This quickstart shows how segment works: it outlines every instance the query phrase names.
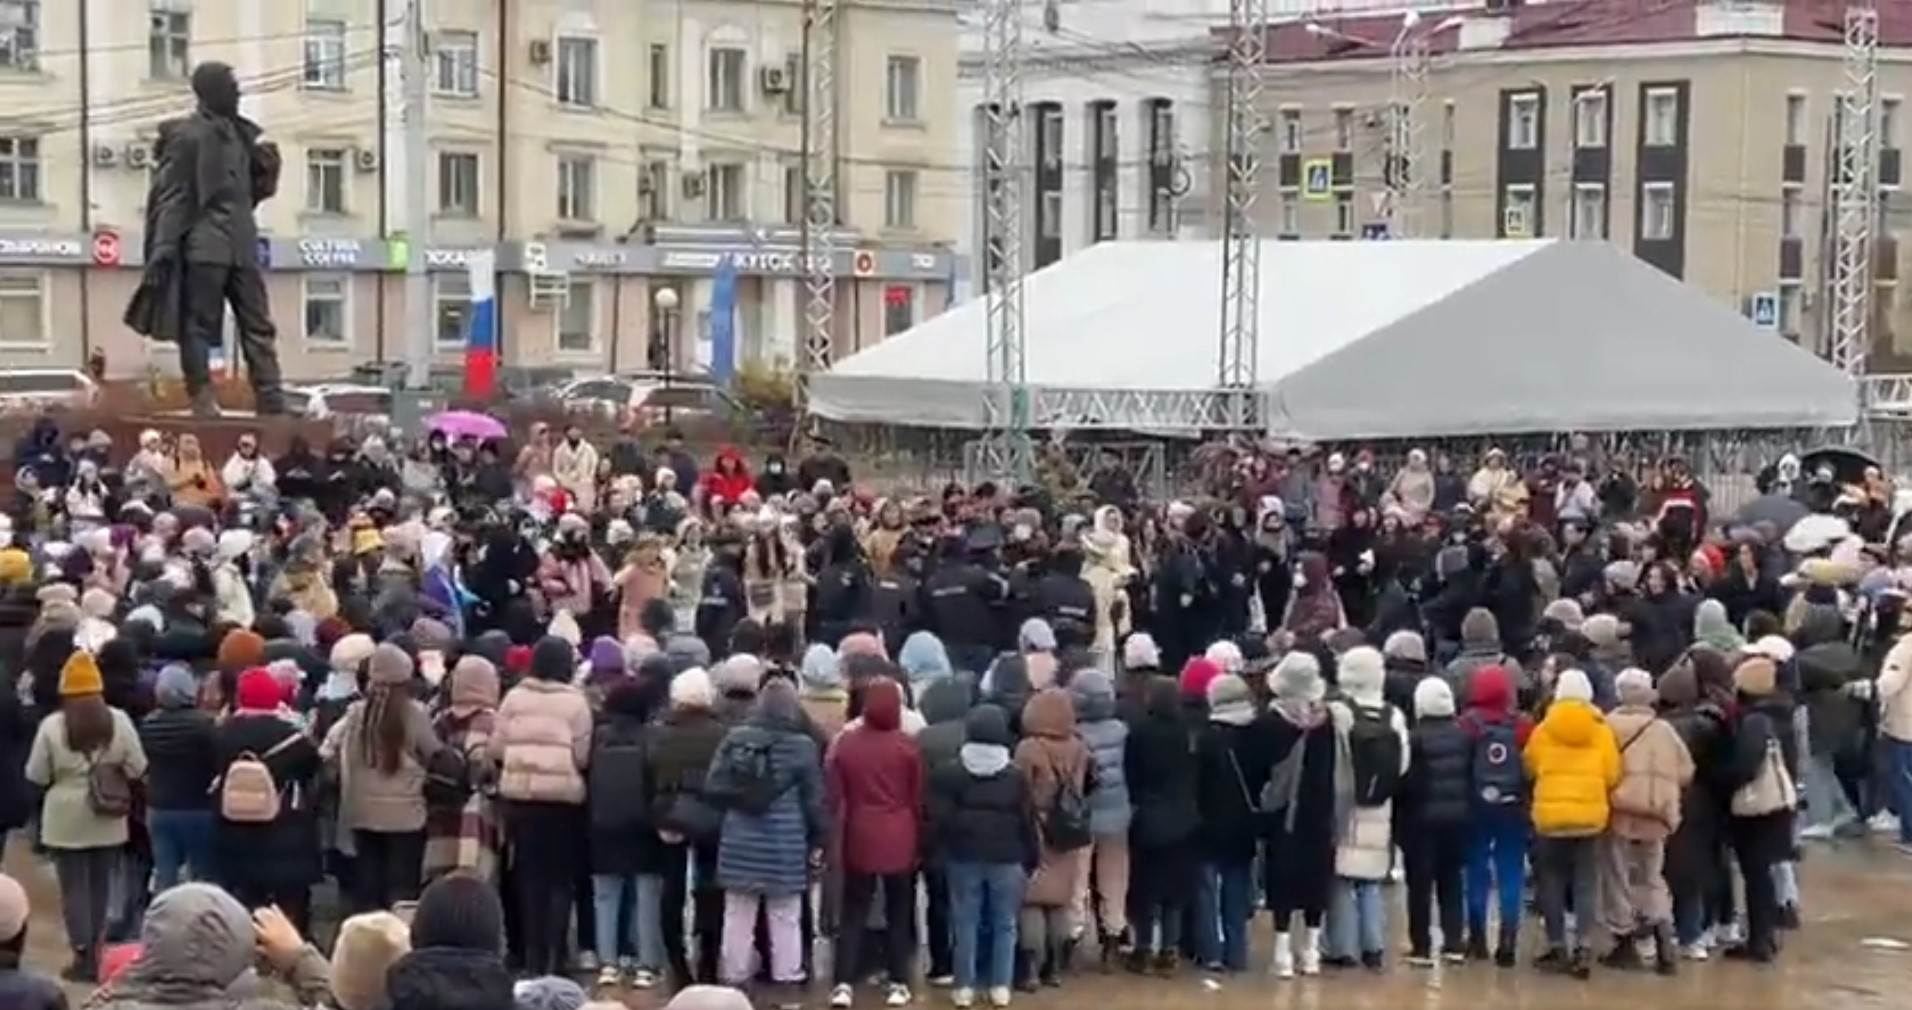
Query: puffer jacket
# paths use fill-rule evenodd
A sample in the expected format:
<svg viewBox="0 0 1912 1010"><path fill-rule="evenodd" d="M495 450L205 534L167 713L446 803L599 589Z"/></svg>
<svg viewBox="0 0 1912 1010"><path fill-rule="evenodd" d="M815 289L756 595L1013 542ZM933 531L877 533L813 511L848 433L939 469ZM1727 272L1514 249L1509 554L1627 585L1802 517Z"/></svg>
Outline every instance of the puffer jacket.
<svg viewBox="0 0 1912 1010"><path fill-rule="evenodd" d="M1522 758L1533 786L1532 820L1538 835L1554 837L1582 837L1596 835L1607 829L1610 817L1609 795L1621 780L1621 761L1613 733L1602 715L1589 704L1572 700L1554 700L1526 745Z"/></svg>
<svg viewBox="0 0 1912 1010"><path fill-rule="evenodd" d="M649 728L645 737L645 771L653 819L662 824L679 795L700 795L712 760L726 733L726 726L705 708L674 708L665 714L662 721Z"/></svg>
<svg viewBox="0 0 1912 1010"><path fill-rule="evenodd" d="M1663 840L1679 829L1682 813L1681 794L1694 778L1695 765L1679 732L1671 723L1657 717L1650 708L1624 705L1608 714L1607 720L1620 751L1622 777L1610 796L1611 811L1609 829L1618 837L1647 842Z"/></svg>
<svg viewBox="0 0 1912 1010"><path fill-rule="evenodd" d="M1039 826L1066 784L1086 799L1093 757L1084 742L1077 738L1074 710L1066 690L1050 688L1036 692L1023 708L1022 729L1024 735L1014 751L1015 764L1027 777L1032 805L1037 812ZM1069 903L1081 860L1088 856L1087 849L1062 850L1054 846L1046 836L1042 838L1041 860L1024 893L1025 906L1056 907Z"/></svg>
<svg viewBox="0 0 1912 1010"><path fill-rule="evenodd" d="M491 952L445 947L428 947L409 952L393 964L387 973L387 1000L390 1010L510 1010L514 1007L512 979L501 958Z"/></svg>
<svg viewBox="0 0 1912 1010"><path fill-rule="evenodd" d="M1887 653L1876 680L1875 693L1879 707L1879 729L1885 736L1902 743L1912 743L1912 634L1907 634L1896 642Z"/></svg>
<svg viewBox="0 0 1912 1010"><path fill-rule="evenodd" d="M1467 730L1454 717L1421 717L1410 732L1410 764L1404 787L1405 816L1410 824L1433 827L1449 827L1468 823L1474 799L1472 772L1474 740Z"/></svg>
<svg viewBox="0 0 1912 1010"><path fill-rule="evenodd" d="M1393 845L1392 824L1394 799L1375 806L1353 806L1338 836L1335 854L1335 871L1338 876L1356 880L1382 880L1391 869ZM1382 681L1379 670L1375 670L1372 683L1357 689L1351 685L1344 669L1341 686L1351 695L1348 699L1330 702L1329 709L1338 735L1343 761L1347 760L1347 739L1354 723L1354 704L1371 709L1385 707L1386 717L1400 740L1401 772L1403 779L1411 768L1411 752L1405 715L1400 709L1385 705L1381 695Z"/></svg>
<svg viewBox="0 0 1912 1010"><path fill-rule="evenodd" d="M1797 650L1794 661L1802 690L1801 699L1807 708L1809 747L1811 755L1822 756L1853 751L1859 747L1865 713L1865 703L1846 692L1847 684L1864 677L1863 662L1857 651L1842 637L1842 627L1836 608L1816 606L1807 608L1807 614L1793 637Z"/></svg>
<svg viewBox="0 0 1912 1010"><path fill-rule="evenodd" d="M584 770L588 767L593 728L592 713L584 693L570 685L527 678L505 695L495 718L495 729L486 746L491 759L500 765L498 794L506 800L584 804L586 797Z"/></svg>
<svg viewBox="0 0 1912 1010"><path fill-rule="evenodd" d="M1116 716L1116 697L1112 683L1105 675L1084 672L1077 675L1071 682L1070 691L1075 705L1077 734L1089 748L1094 760L1094 787L1088 798L1091 817L1091 833L1097 837L1126 837L1131 821L1130 795L1124 772L1124 756L1129 732L1128 725Z"/></svg>
<svg viewBox="0 0 1912 1010"><path fill-rule="evenodd" d="M730 730L713 759L705 783L705 793L721 806L725 797L739 793L746 769L742 761L748 750L767 749L771 774L782 788L765 812L755 815L733 806L725 810L719 843L717 877L723 889L776 897L801 894L808 886L808 854L822 843L826 828L821 769L816 743L804 729L792 697L787 711L766 712L762 703L748 721Z"/></svg>

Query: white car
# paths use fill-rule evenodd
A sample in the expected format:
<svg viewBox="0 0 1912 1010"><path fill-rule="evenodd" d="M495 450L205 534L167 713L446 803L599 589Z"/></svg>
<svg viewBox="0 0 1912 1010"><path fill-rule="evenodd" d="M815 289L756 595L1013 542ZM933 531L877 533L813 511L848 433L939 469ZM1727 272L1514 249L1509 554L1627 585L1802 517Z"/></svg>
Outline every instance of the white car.
<svg viewBox="0 0 1912 1010"><path fill-rule="evenodd" d="M0 372L0 412L19 412L38 411L50 408L85 409L96 405L100 395L99 386L90 376L76 369L8 369Z"/></svg>
<svg viewBox="0 0 1912 1010"><path fill-rule="evenodd" d="M662 378L649 373L634 376L599 376L575 379L553 386L549 395L569 413L585 413L619 422L638 415L647 423L660 423L667 415L674 419L713 417L727 419L747 415L746 409L726 391L700 376L675 377L667 386Z"/></svg>
<svg viewBox="0 0 1912 1010"><path fill-rule="evenodd" d="M322 421L333 421L350 428L374 425L389 425L393 408L393 392L386 387L338 383L328 383L305 386L288 386L284 391L287 413L293 416Z"/></svg>

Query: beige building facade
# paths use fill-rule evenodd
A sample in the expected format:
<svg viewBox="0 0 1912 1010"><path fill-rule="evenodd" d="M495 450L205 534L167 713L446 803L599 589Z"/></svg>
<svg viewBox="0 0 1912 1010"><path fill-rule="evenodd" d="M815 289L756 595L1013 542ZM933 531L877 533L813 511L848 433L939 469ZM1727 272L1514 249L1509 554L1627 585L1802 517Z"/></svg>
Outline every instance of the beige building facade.
<svg viewBox="0 0 1912 1010"><path fill-rule="evenodd" d="M735 363L794 361L801 339L804 265L799 237L803 7L792 0L432 0L427 6L429 95L424 164L407 164L399 61L404 0L0 0L0 367L72 367L102 349L114 377L173 367L171 348L149 346L119 322L138 280L151 144L161 121L191 110L188 70L205 59L233 64L246 93L241 107L282 149L280 192L260 208L260 253L287 375L295 380L342 379L356 366L404 355L404 258L410 240L425 246L438 364L454 368L462 354L472 252L491 251L497 270L500 362L507 367L613 372L651 368L657 292L668 287L679 296L668 350L677 369L711 367L716 316L730 306ZM846 354L944 309L959 271L953 248L961 207L927 197L953 162L957 48L954 0L882 0L843 7L838 20L838 352ZM425 176L428 224L422 237L409 236L406 181Z"/></svg>

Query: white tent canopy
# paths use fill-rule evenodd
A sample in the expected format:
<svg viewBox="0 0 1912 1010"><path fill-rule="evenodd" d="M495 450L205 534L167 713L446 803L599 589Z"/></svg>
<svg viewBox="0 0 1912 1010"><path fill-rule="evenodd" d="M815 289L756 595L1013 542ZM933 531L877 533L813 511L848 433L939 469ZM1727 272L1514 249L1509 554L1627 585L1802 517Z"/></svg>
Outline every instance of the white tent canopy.
<svg viewBox="0 0 1912 1010"><path fill-rule="evenodd" d="M1853 423L1857 413L1852 380L1800 348L1607 243L1541 241L1265 242L1262 250L1258 378L1270 431L1317 440L1554 431L1809 427ZM1211 394L1218 372L1219 244L1192 242L1103 243L1030 276L1024 284L1026 371L1037 426L1202 427L1197 412L1177 409ZM841 362L812 383L812 409L837 420L970 429L984 425L985 304L977 298Z"/></svg>

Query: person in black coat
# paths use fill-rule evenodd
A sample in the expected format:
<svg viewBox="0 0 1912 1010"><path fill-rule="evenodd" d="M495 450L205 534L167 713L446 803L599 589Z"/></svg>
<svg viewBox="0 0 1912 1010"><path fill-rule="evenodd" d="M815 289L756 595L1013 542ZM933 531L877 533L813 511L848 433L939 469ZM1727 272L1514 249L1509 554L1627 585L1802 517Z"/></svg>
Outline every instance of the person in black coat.
<svg viewBox="0 0 1912 1010"><path fill-rule="evenodd" d="M387 973L386 1000L390 1010L513 1010L513 983L502 957L504 933L503 910L495 889L489 882L461 874L451 874L438 879L422 891L410 929L411 950L393 964Z"/></svg>
<svg viewBox="0 0 1912 1010"><path fill-rule="evenodd" d="M1261 827L1255 809L1268 774L1264 736L1255 725L1258 713L1250 687L1239 677L1225 674L1211 682L1207 691L1208 720L1196 736L1197 795L1203 880L1197 895L1195 950L1205 967L1241 972L1247 970L1248 932L1254 901L1253 865Z"/></svg>
<svg viewBox="0 0 1912 1010"><path fill-rule="evenodd" d="M310 887L320 878L320 852L312 790L321 765L316 745L295 726L277 716L277 685L255 687L258 677L271 684L270 675L255 671L240 678L236 711L219 726L215 741L215 765L223 774L240 755L249 753L260 758L271 772L282 801L277 818L267 823L237 823L215 816L214 851L219 869L214 878L249 908L275 903L303 933L308 931Z"/></svg>
<svg viewBox="0 0 1912 1010"><path fill-rule="evenodd" d="M1681 662L1661 678L1657 687L1662 715L1675 728L1692 757L1697 774L1682 793L1680 826L1666 841L1664 872L1672 896L1676 933L1682 946L1696 945L1705 930L1732 920L1731 883L1726 877L1724 838L1730 792L1726 784L1731 771L1734 745L1730 720L1724 707L1702 694L1697 674L1690 662Z"/></svg>
<svg viewBox="0 0 1912 1010"><path fill-rule="evenodd" d="M1221 615L1216 603L1215 586L1203 550L1210 528L1207 517L1198 511L1186 517L1181 530L1173 534L1152 578L1153 632L1161 650L1164 669L1179 670L1189 657L1200 654L1217 638Z"/></svg>
<svg viewBox="0 0 1912 1010"><path fill-rule="evenodd" d="M1404 833L1395 835L1402 841L1406 860L1410 948L1409 963L1426 968L1435 964L1429 929L1431 902L1438 893L1443 958L1456 963L1465 959L1462 875L1470 841L1470 807L1475 793L1472 784L1473 738L1455 719L1456 704L1451 688L1442 677L1427 677L1413 691L1414 726L1410 732L1410 762L1402 793Z"/></svg>
<svg viewBox="0 0 1912 1010"><path fill-rule="evenodd" d="M154 892L162 892L180 881L182 868L189 868L195 879L210 879L214 872L212 786L218 772L215 723L209 714L197 707L198 683L187 666L174 663L161 671L154 687L158 708L139 721L139 737L150 762L146 786L148 827L154 856Z"/></svg>
<svg viewBox="0 0 1912 1010"><path fill-rule="evenodd" d="M1742 875L1746 907L1746 942L1728 949L1724 956L1768 963L1776 957L1780 910L1773 873L1774 865L1792 858L1794 809L1788 808L1756 815L1730 814L1728 832ZM1797 783L1800 757L1797 751L1793 722L1795 701L1777 687L1778 672L1771 660L1756 658L1744 661L1732 673L1739 711L1725 785L1735 792L1755 782L1766 769L1769 746L1778 745L1787 774Z"/></svg>
<svg viewBox="0 0 1912 1010"><path fill-rule="evenodd" d="M1094 640L1097 614L1094 591L1081 575L1084 558L1080 549L1072 545L1065 545L1057 548L1049 557L1046 572L1037 579L1031 591L1030 615L1046 620L1061 639L1077 645L1087 644Z"/></svg>
<svg viewBox="0 0 1912 1010"><path fill-rule="evenodd" d="M870 612L873 579L853 529L846 525L833 525L827 535L827 562L816 575L814 602L810 615L816 623L815 640L834 648L851 629L852 625L867 618Z"/></svg>
<svg viewBox="0 0 1912 1010"><path fill-rule="evenodd" d="M714 658L722 658L730 654L732 630L748 615L748 605L741 573L742 552L737 544L723 543L716 546L704 578L701 594L694 618L696 636L704 642Z"/></svg>
<svg viewBox="0 0 1912 1010"><path fill-rule="evenodd" d="M1285 655L1268 678L1272 699L1258 726L1268 754L1271 779L1290 760L1289 795L1274 797L1281 808L1271 811L1265 822L1266 857L1264 867L1267 902L1273 913L1275 933L1274 969L1279 977L1292 977L1298 960L1302 974L1318 974L1321 929L1334 877L1335 849L1335 768L1337 761L1337 734L1323 699L1326 692L1319 661L1312 653L1297 651ZM1293 915L1299 911L1307 931L1305 940L1297 943L1290 936Z"/></svg>
<svg viewBox="0 0 1912 1010"><path fill-rule="evenodd" d="M1130 831L1131 865L1147 869L1131 882L1132 925L1137 942L1128 967L1137 973L1152 966L1157 973L1171 974L1175 971L1185 902L1195 891L1200 859L1200 812L1197 799L1198 767L1177 684L1165 678L1150 683L1147 716L1133 727L1124 756L1124 772L1134 810Z"/></svg>
<svg viewBox="0 0 1912 1010"><path fill-rule="evenodd" d="M668 967L652 931L660 926L662 854L645 784L647 732L655 689L632 678L622 678L608 691L594 729L587 795L590 830L589 848L594 899L596 954L607 975L599 976L602 984L618 983L620 924L625 913L634 917L639 948L633 978L653 980Z"/></svg>

